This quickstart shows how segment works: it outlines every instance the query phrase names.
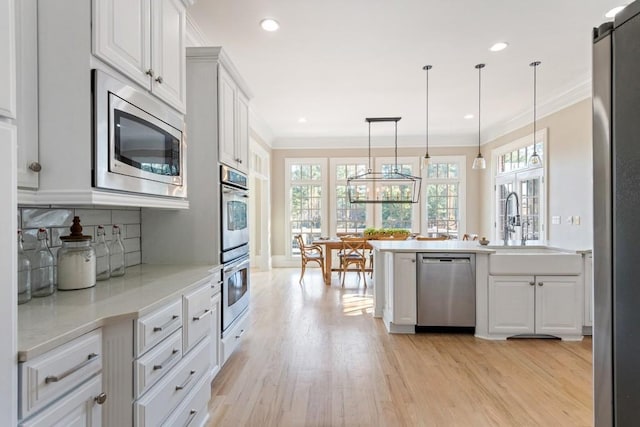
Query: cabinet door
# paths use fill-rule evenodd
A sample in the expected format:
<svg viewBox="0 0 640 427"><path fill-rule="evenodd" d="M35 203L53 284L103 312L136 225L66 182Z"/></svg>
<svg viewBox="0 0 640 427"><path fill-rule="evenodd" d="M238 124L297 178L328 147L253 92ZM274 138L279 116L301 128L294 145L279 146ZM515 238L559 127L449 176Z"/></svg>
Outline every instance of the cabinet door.
<svg viewBox="0 0 640 427"><path fill-rule="evenodd" d="M236 137L235 136L235 118L236 110L235 106L236 94L236 85L224 68L220 66L218 72L218 106L219 116L218 120L219 128L219 161L231 167L237 167L236 162L237 156L235 146Z"/></svg>
<svg viewBox="0 0 640 427"><path fill-rule="evenodd" d="M16 118L16 80L15 57L15 21L14 0L0 0L0 58L3 58L0 62L0 116L12 118Z"/></svg>
<svg viewBox="0 0 640 427"><path fill-rule="evenodd" d="M393 299L393 323L399 325L415 325L417 322L416 270L416 253L395 253L394 258Z"/></svg>
<svg viewBox="0 0 640 427"><path fill-rule="evenodd" d="M582 276L536 276L536 333L556 335L580 335L582 330L583 307L582 290Z"/></svg>
<svg viewBox="0 0 640 427"><path fill-rule="evenodd" d="M216 296L211 297L211 308L212 312L211 321L211 378L215 378L220 369L221 359L221 354L220 350L221 344L220 340L221 338L221 296L219 292Z"/></svg>
<svg viewBox="0 0 640 427"><path fill-rule="evenodd" d="M98 397L101 393L101 375L98 375L69 394L65 396L44 411L38 415L22 423L21 427L69 426L80 427L96 427L101 425L101 406Z"/></svg>
<svg viewBox="0 0 640 427"><path fill-rule="evenodd" d="M16 3L16 32L17 36L16 43L17 87L18 96L17 101L17 122L18 134L17 157L17 171L18 187L25 188L37 189L39 184L38 141L38 89L37 4L37 0L22 0Z"/></svg>
<svg viewBox="0 0 640 427"><path fill-rule="evenodd" d="M488 298L489 314L489 332L500 334L534 334L535 316L535 284L533 276L489 276L489 294Z"/></svg>
<svg viewBox="0 0 640 427"><path fill-rule="evenodd" d="M237 90L237 114L236 118L237 134L236 146L237 160L237 168L242 171L248 172L249 168L249 100L244 96L240 90Z"/></svg>
<svg viewBox="0 0 640 427"><path fill-rule="evenodd" d="M152 16L152 53L151 57L154 74L152 82L152 91L159 97L183 113L186 111L185 103L186 83L186 48L185 44L186 22L186 10L181 0L159 0L153 2L151 10Z"/></svg>
<svg viewBox="0 0 640 427"><path fill-rule="evenodd" d="M151 56L150 0L93 0L92 46L93 54L119 70L145 88L150 89L150 81L148 73L152 73L150 60Z"/></svg>

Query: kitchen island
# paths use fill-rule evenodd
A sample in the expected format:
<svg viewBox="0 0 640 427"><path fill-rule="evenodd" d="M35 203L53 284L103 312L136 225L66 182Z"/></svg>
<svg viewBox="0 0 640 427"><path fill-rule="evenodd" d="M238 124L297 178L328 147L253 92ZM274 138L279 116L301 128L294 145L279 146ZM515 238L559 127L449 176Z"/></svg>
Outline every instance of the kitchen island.
<svg viewBox="0 0 640 427"><path fill-rule="evenodd" d="M584 266L580 252L540 246L530 247L515 246L503 247L486 247L472 241L406 241L374 240L369 243L374 249L374 317L382 318L388 333L414 333L418 320L418 288L417 265L418 254L425 253L452 254L468 254L475 259L475 336L487 339L504 339L516 336L538 337L551 336L569 340L581 340L584 312ZM445 301L454 305L456 301Z"/></svg>

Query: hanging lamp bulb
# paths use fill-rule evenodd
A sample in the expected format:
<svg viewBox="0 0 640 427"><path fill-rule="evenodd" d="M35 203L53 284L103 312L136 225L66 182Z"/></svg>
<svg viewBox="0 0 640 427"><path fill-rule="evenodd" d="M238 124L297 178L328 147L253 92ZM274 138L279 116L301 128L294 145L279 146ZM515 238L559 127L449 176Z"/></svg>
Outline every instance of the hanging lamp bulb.
<svg viewBox="0 0 640 427"><path fill-rule="evenodd" d="M422 160L422 167L423 169L428 167L430 161L429 148L429 79L428 75L431 68L432 70L432 65L425 65L422 69L426 71L426 130L425 143L426 147L425 150L425 154Z"/></svg>
<svg viewBox="0 0 640 427"><path fill-rule="evenodd" d="M534 72L533 93L533 153L528 160L528 167L532 168L536 167L540 167L542 165L542 161L536 150L536 101L537 79L537 67L542 63L539 61L535 61L529 64L533 69Z"/></svg>
<svg viewBox="0 0 640 427"><path fill-rule="evenodd" d="M486 169L486 161L482 155L480 146L481 142L481 85L481 71L486 65L481 63L476 65L475 68L478 69L478 154L473 163L472 169L476 170L481 169Z"/></svg>

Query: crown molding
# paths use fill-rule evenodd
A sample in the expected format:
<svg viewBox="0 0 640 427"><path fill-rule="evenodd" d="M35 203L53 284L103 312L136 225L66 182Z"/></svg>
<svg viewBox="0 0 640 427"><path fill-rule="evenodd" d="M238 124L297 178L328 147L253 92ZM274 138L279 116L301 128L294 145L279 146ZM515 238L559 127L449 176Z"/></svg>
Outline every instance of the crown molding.
<svg viewBox="0 0 640 427"><path fill-rule="evenodd" d="M205 46L209 45L206 37L204 33L198 25L196 21L192 18L188 11L186 17L186 30L187 46Z"/></svg>
<svg viewBox="0 0 640 427"><path fill-rule="evenodd" d="M350 136L348 137L302 137L276 138L272 144L272 149L324 149L365 148L369 145L367 136ZM430 135L430 147L468 147L477 145L477 141L475 136L463 135ZM407 148L423 148L425 144L424 136L398 136L398 147ZM381 141L371 140L371 146L375 148L394 148L393 137Z"/></svg>
<svg viewBox="0 0 640 427"><path fill-rule="evenodd" d="M250 105L249 112L249 122L251 130L255 132L269 148L273 148L274 144L275 136L271 128L261 116L257 114Z"/></svg>

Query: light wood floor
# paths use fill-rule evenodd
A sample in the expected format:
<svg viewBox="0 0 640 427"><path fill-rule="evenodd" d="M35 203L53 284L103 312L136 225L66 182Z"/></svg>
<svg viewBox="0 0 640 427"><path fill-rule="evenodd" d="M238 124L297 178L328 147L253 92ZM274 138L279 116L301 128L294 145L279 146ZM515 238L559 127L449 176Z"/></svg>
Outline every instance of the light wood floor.
<svg viewBox="0 0 640 427"><path fill-rule="evenodd" d="M341 288L335 275L331 288L323 285L319 270L308 270L303 285L298 285L298 269L275 269L270 272L253 273L251 277L252 297L250 312L251 325L244 337L244 341L213 382L209 426L554 426L592 426L592 387L591 338L577 343L543 340L485 341L469 335L430 334L404 335L388 335L381 321L371 317L372 305L371 286L366 291L359 285L354 273L348 274L345 289Z"/></svg>

